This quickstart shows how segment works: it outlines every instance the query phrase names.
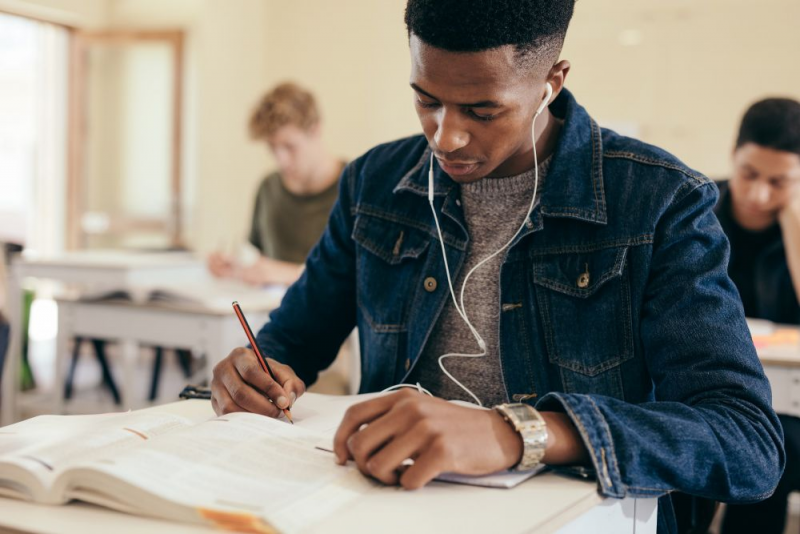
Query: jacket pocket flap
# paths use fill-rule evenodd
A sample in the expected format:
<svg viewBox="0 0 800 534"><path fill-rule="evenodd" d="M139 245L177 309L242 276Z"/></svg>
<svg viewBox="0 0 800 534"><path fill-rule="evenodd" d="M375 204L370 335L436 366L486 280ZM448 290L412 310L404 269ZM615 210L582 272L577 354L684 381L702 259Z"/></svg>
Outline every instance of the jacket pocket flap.
<svg viewBox="0 0 800 534"><path fill-rule="evenodd" d="M606 283L611 280L622 275L628 247L619 247L602 249L583 253L579 252L551 255L534 260L533 277L536 284L558 292L580 298L586 298L590 296Z"/></svg>
<svg viewBox="0 0 800 534"><path fill-rule="evenodd" d="M429 245L430 240L427 234L419 230L393 221L370 215L361 214L356 217L352 234L354 241L368 251L390 264L397 264L406 259L413 259L419 257Z"/></svg>

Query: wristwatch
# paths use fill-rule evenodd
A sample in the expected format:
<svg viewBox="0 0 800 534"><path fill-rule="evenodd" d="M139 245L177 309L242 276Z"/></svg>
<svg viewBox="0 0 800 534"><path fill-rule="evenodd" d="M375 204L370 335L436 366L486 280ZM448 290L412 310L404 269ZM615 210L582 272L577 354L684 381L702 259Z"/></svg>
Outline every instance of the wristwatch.
<svg viewBox="0 0 800 534"><path fill-rule="evenodd" d="M503 404L493 407L520 435L523 442L523 453L520 462L511 469L517 471L527 471L536 467L540 464L545 452L548 436L546 424L540 413L530 405L522 403L514 403L510 404Z"/></svg>

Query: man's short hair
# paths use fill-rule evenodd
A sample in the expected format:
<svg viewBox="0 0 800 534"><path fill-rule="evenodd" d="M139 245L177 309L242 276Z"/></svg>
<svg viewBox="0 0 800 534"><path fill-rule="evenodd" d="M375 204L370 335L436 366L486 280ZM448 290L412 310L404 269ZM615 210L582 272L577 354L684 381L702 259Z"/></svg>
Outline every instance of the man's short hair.
<svg viewBox="0 0 800 534"><path fill-rule="evenodd" d="M736 143L736 149L747 143L753 143L766 148L794 153L800 155L800 102L787 98L769 98L753 104L746 112L742 120Z"/></svg>
<svg viewBox="0 0 800 534"><path fill-rule="evenodd" d="M405 21L409 35L413 34L427 44L445 50L455 52L478 52L512 44L516 51L516 56L522 68L530 68L545 62L555 63L560 53L574 9L575 0L408 0L405 15Z"/></svg>
<svg viewBox="0 0 800 534"><path fill-rule="evenodd" d="M319 122L319 113L314 96L307 90L292 82L286 82L278 85L263 96L253 112L249 124L249 131L252 139L262 139L273 134L279 129L287 125L293 125L306 131Z"/></svg>

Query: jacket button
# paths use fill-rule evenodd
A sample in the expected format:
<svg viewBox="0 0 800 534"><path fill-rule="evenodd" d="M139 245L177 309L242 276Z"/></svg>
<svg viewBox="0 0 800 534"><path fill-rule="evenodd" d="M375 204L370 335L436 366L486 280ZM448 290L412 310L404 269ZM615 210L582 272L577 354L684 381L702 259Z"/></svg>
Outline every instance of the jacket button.
<svg viewBox="0 0 800 534"><path fill-rule="evenodd" d="M582 289L588 287L590 280L590 275L587 273L582 273L578 278L577 282L577 286Z"/></svg>
<svg viewBox="0 0 800 534"><path fill-rule="evenodd" d="M409 371L411 365L411 361L410 359L406 359L405 364L405 370L408 371Z"/></svg>
<svg viewBox="0 0 800 534"><path fill-rule="evenodd" d="M427 292L434 292L437 288L437 284L438 286L436 279L432 277L427 277L424 281L424 287Z"/></svg>

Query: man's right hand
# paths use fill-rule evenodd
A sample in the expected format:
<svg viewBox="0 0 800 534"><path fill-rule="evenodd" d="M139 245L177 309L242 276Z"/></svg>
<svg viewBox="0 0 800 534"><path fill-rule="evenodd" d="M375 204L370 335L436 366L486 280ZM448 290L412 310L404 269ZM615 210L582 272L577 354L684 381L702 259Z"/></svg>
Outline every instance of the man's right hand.
<svg viewBox="0 0 800 534"><path fill-rule="evenodd" d="M290 408L305 391L305 384L288 365L287 366L269 358L269 364L277 380L273 380L261 367L253 350L244 348L237 348L214 367L211 384L212 394L211 400L214 411L218 415L234 412L250 412L277 418L284 408Z"/></svg>
<svg viewBox="0 0 800 534"><path fill-rule="evenodd" d="M214 252L208 257L207 266L212 275L219 278L230 278L234 276L236 267L232 258L224 254L218 252Z"/></svg>

